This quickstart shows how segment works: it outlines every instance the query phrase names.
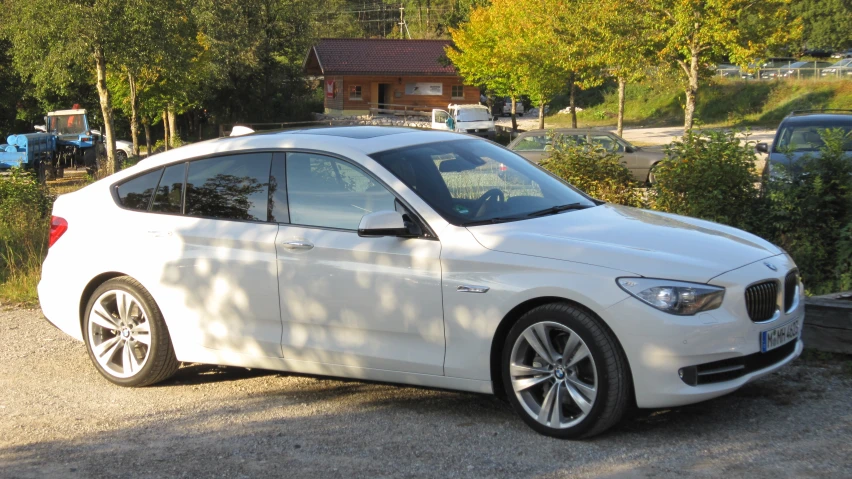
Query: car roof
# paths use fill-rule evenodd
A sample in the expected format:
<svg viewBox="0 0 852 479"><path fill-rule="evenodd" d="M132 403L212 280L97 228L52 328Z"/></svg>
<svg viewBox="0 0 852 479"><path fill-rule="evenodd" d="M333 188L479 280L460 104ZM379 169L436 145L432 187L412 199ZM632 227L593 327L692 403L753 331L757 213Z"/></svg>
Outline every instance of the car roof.
<svg viewBox="0 0 852 479"><path fill-rule="evenodd" d="M845 125L852 124L852 110L848 113L809 112L803 112L799 113L793 112L782 121L782 125Z"/></svg>
<svg viewBox="0 0 852 479"><path fill-rule="evenodd" d="M563 134L573 134L571 133L587 134L598 133L615 135L611 131L599 129L587 128L557 128L553 129L540 129L528 130L520 134L519 136L529 136L533 134L537 134L553 132Z"/></svg>
<svg viewBox="0 0 852 479"><path fill-rule="evenodd" d="M176 162L212 155L244 153L255 151L284 149L316 151L348 157L371 154L392 149L421 144L459 140L486 141L480 138L465 134L445 131L397 127L365 126L342 126L298 129L282 131L265 131L234 137L226 137L190 144L155 155L110 177L114 181L154 168Z"/></svg>

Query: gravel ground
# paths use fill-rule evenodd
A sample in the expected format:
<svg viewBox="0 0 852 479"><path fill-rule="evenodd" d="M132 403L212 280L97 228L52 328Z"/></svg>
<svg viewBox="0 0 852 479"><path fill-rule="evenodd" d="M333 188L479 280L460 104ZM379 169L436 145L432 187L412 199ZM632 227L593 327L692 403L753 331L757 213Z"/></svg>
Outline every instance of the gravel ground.
<svg viewBox="0 0 852 479"><path fill-rule="evenodd" d="M0 317L0 477L269 477L538 477L679 478L746 477L751 478L852 477L852 376L847 365L802 360L727 397L670 411L638 411L608 433L586 442L560 441L537 435L517 418L506 403L489 396L299 376L265 371L197 365L184 366L176 377L159 386L133 390L110 385L92 368L84 347L49 325L38 310L6 309Z"/></svg>

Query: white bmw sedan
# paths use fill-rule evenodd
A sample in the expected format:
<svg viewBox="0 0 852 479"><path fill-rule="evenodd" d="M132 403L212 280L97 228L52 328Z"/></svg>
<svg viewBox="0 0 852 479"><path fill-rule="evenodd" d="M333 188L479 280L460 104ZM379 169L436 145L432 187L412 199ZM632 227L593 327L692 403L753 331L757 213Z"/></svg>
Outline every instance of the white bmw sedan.
<svg viewBox="0 0 852 479"><path fill-rule="evenodd" d="M61 198L54 205L49 251L38 290L43 311L52 324L85 343L95 368L109 381L122 386L147 386L170 377L182 362L198 362L351 378L504 395L526 423L542 434L563 438L590 437L614 425L631 403L643 408L672 407L721 396L794 360L802 351L803 291L793 260L776 246L743 231L705 221L598 202L495 143L459 134L376 127L338 127L223 138L172 150Z"/></svg>

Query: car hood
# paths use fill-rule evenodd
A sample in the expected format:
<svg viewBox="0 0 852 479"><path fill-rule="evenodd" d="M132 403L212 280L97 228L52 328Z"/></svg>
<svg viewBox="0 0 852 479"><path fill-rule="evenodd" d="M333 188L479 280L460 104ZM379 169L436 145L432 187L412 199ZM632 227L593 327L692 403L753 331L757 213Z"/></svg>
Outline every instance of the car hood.
<svg viewBox="0 0 852 479"><path fill-rule="evenodd" d="M597 207L567 212L524 221L469 227L470 231L481 245L491 250L596 265L643 276L704 283L721 274L765 258L781 254L781 250L769 242L741 230L697 219L621 206L606 204Z"/></svg>

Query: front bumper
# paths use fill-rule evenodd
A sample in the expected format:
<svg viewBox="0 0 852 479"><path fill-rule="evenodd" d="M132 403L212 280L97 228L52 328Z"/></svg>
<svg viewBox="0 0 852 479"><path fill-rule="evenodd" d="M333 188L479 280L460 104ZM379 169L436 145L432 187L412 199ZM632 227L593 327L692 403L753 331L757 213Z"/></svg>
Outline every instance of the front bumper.
<svg viewBox="0 0 852 479"><path fill-rule="evenodd" d="M757 323L749 319L745 303L745 287L761 280L776 279L783 285L785 274L796 266L784 254L766 260L778 268L773 273L762 260L714 278L709 283L727 288L721 308L689 317L675 316L657 310L632 297L626 299L607 309L605 318L621 342L631 368L637 405L644 408L672 407L703 401L732 392L747 383L777 370L801 355L803 344L799 339L782 353L776 352L769 357L760 352L760 333L798 320L800 332L804 318L804 288L799 285L797 300L789 311L783 311L783 291L779 291L779 310L771 320ZM680 377L684 371L689 371L692 367L716 362L735 364L741 362L752 366L736 375L715 377L716 382L692 385Z"/></svg>

